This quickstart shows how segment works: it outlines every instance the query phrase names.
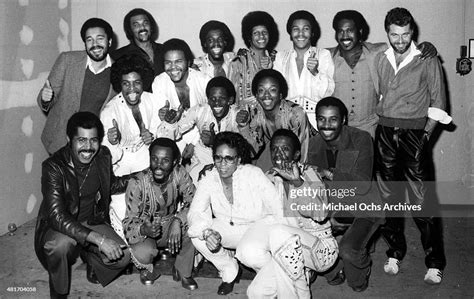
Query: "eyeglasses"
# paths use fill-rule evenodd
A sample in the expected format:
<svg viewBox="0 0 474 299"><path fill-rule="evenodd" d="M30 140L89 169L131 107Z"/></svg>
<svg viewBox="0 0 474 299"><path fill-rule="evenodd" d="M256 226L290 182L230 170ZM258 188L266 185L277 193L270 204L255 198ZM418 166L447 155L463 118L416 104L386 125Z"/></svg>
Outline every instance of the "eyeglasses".
<svg viewBox="0 0 474 299"><path fill-rule="evenodd" d="M213 155L213 159L215 163L222 163L224 161L228 164L234 164L236 161L237 155L233 156L227 155L228 156Z"/></svg>

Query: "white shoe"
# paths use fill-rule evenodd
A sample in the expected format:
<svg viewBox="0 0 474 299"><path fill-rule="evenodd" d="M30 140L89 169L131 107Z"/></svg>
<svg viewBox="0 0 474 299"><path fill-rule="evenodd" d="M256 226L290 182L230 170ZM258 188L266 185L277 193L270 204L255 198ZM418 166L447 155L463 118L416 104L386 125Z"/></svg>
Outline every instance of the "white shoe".
<svg viewBox="0 0 474 299"><path fill-rule="evenodd" d="M397 275L399 271L400 260L393 258L388 258L384 265L384 272L390 275Z"/></svg>
<svg viewBox="0 0 474 299"><path fill-rule="evenodd" d="M442 279L443 273L442 271L436 268L430 268L426 271L428 272L425 274L424 280L426 283L434 285L435 284L440 284Z"/></svg>

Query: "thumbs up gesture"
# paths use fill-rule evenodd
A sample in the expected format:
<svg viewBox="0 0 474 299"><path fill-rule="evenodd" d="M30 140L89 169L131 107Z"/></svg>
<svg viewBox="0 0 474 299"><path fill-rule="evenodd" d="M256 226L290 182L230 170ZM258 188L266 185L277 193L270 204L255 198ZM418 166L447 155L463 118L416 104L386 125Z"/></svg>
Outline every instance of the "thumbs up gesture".
<svg viewBox="0 0 474 299"><path fill-rule="evenodd" d="M236 116L236 121L239 127L245 127L249 121L250 119L250 115L249 111L243 109L239 111Z"/></svg>
<svg viewBox="0 0 474 299"><path fill-rule="evenodd" d="M182 113L183 113L184 109L182 105L180 105L178 109L179 110L169 109L167 112L164 119L165 119L165 121L171 124L173 124L177 122L181 117Z"/></svg>
<svg viewBox="0 0 474 299"><path fill-rule="evenodd" d="M159 110L159 117L161 121L164 121L166 115L169 110L170 104L168 100L166 100L165 105L161 108Z"/></svg>
<svg viewBox="0 0 474 299"><path fill-rule="evenodd" d="M42 93L41 91L42 97L42 101L45 102L49 102L51 101L53 97L53 93L54 93L50 83L49 79L47 79L42 89Z"/></svg>
<svg viewBox="0 0 474 299"><path fill-rule="evenodd" d="M319 61L317 57L316 56L316 52L313 52L309 58L308 57L307 63L307 67L310 72L314 75L317 75L319 71L318 72Z"/></svg>
<svg viewBox="0 0 474 299"><path fill-rule="evenodd" d="M115 145L119 143L121 138L121 134L117 123L115 119L113 119L112 122L113 126L107 130L107 137L110 144Z"/></svg>
<svg viewBox="0 0 474 299"><path fill-rule="evenodd" d="M209 130L203 130L200 135L201 135L201 139L204 145L210 147L213 145L215 137L215 123L211 123L209 126Z"/></svg>

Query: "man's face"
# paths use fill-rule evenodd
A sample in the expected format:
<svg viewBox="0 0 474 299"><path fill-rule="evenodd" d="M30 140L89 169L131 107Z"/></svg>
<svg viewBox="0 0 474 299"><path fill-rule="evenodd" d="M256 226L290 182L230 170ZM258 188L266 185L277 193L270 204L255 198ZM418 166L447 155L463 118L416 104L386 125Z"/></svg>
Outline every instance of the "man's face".
<svg viewBox="0 0 474 299"><path fill-rule="evenodd" d="M154 146L150 154L150 168L152 172L154 181L158 183L163 183L167 181L173 169L177 162L174 158L172 149L168 147Z"/></svg>
<svg viewBox="0 0 474 299"><path fill-rule="evenodd" d="M230 106L233 101L233 98L228 96L226 88L221 87L212 87L209 92L208 103L211 108L214 115L216 119L221 119L227 115L229 111Z"/></svg>
<svg viewBox="0 0 474 299"><path fill-rule="evenodd" d="M102 61L106 58L110 45L111 47L112 39L109 39L104 29L100 27L94 27L86 30L85 35L85 48L88 56L93 60L98 62Z"/></svg>
<svg viewBox="0 0 474 299"><path fill-rule="evenodd" d="M281 168L282 162L289 162L298 161L300 152L295 150L292 141L289 137L285 136L278 136L273 138L270 146L270 149L273 167Z"/></svg>
<svg viewBox="0 0 474 299"><path fill-rule="evenodd" d="M297 49L303 49L301 50L308 49L311 45L311 38L313 34L312 31L311 25L309 21L304 19L297 19L293 21L293 22L290 36L293 43L294 48Z"/></svg>
<svg viewBox="0 0 474 299"><path fill-rule="evenodd" d="M206 54L207 52L211 58L215 60L222 60L225 47L226 47L226 43L224 34L221 30L215 29L217 30L211 30L207 33L204 45L205 50Z"/></svg>
<svg viewBox="0 0 474 299"><path fill-rule="evenodd" d="M133 35L134 41L137 42L146 42L150 41L151 35L151 25L149 20L147 16L145 15L137 15L130 18L130 24Z"/></svg>
<svg viewBox="0 0 474 299"><path fill-rule="evenodd" d="M259 25L252 28L251 43L251 48L258 50L265 50L269 41L269 33L266 27L262 25Z"/></svg>
<svg viewBox="0 0 474 299"><path fill-rule="evenodd" d="M263 109L267 111L271 111L278 108L280 104L282 99L282 95L280 92L280 87L278 82L275 78L269 77L263 77L259 82L257 88L256 94L256 98L259 103Z"/></svg>
<svg viewBox="0 0 474 299"><path fill-rule="evenodd" d="M348 51L352 50L355 46L359 44L360 33L357 29L355 24L353 20L343 19L339 21L337 26L336 37L337 43L338 41L339 46L342 51Z"/></svg>
<svg viewBox="0 0 474 299"><path fill-rule="evenodd" d="M219 174L221 178L227 178L232 177L233 173L235 172L237 168L240 163L241 159L238 157L236 149L230 147L226 144L222 144L216 148L216 151L214 157L214 163ZM217 159L221 160L218 163Z"/></svg>
<svg viewBox="0 0 474 299"><path fill-rule="evenodd" d="M122 75L122 79L121 83L122 93L126 101L129 106L134 106L140 103L141 94L143 93L143 82L140 75L136 72L132 72L127 74Z"/></svg>
<svg viewBox="0 0 474 299"><path fill-rule="evenodd" d="M173 82L177 83L182 81L183 79L186 80L188 73L188 62L183 51L177 50L167 51L164 55L164 70L169 76Z"/></svg>
<svg viewBox="0 0 474 299"><path fill-rule="evenodd" d="M98 135L97 128L86 129L81 127L78 127L76 135L74 136L72 140L68 139L73 155L76 161L78 161L83 164L90 164L97 153L100 147L100 143Z"/></svg>
<svg viewBox="0 0 474 299"><path fill-rule="evenodd" d="M389 30L387 34L390 43L395 52L399 54L404 54L410 47L412 39L413 31L410 27L410 25L408 25L401 27L393 24L389 26Z"/></svg>
<svg viewBox="0 0 474 299"><path fill-rule="evenodd" d="M316 119L318 130L322 138L327 142L337 142L340 136L341 131L343 126L344 120L341 115L338 107L332 106L322 106L317 110L316 115Z"/></svg>

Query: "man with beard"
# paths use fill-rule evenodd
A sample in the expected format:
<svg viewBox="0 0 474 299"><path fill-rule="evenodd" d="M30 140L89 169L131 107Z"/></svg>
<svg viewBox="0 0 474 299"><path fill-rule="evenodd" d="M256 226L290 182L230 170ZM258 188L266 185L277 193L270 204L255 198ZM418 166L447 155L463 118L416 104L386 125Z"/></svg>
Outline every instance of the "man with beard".
<svg viewBox="0 0 474 299"><path fill-rule="evenodd" d="M111 67L111 83L118 94L106 104L100 115L107 137L104 141L104 145L110 149L112 156L113 170L115 175L125 175L142 170L149 167L149 158L148 147L157 135L157 128L161 121L158 114L160 106L164 104L164 100L158 100L157 95L144 91L150 88L153 78L153 71L147 62L141 56L131 55L125 55L116 61ZM110 207L111 224L119 235L123 237L122 224L126 210L124 194L112 195Z"/></svg>
<svg viewBox="0 0 474 299"><path fill-rule="evenodd" d="M153 92L166 100L165 106L161 109L161 115L166 115L167 112L173 110L184 110L183 116L187 114L188 109L196 105L207 103L206 91L206 87L210 77L190 67L193 60L193 55L188 45L185 41L178 39L170 39L164 43L164 47L163 51L164 55L164 68L165 72L155 77L152 86ZM200 138L199 131L195 128L183 135L183 138L177 143L180 149L184 160L189 160L193 155L193 143Z"/></svg>
<svg viewBox="0 0 474 299"><path fill-rule="evenodd" d="M386 50L389 46L385 43L370 43L366 41L369 33L369 27L365 19L358 11L352 10L345 10L337 13L333 20L333 28L335 31L335 38L338 43L338 46L328 49L331 53L335 68L334 74L335 88L333 96L341 99L349 110L348 119L348 125L364 130L370 133L373 139L375 135L375 128L378 121L378 117L375 110L378 100L378 78L374 60L377 54ZM419 48L422 53L420 59L435 57L437 52L433 45L427 42L419 44Z"/></svg>
<svg viewBox="0 0 474 299"><path fill-rule="evenodd" d="M130 44L119 49L111 53L111 57L115 60L125 55L138 55L144 58L151 66L154 72L154 76L160 75L163 71L162 57L163 53L163 45L154 41L158 38L158 26L152 15L147 11L141 8L136 8L127 13L124 19L123 27ZM146 91L150 91L151 86L150 85Z"/></svg>
<svg viewBox="0 0 474 299"><path fill-rule="evenodd" d="M104 287L111 282L130 262L130 254L128 250L123 250L126 246L124 242L114 231L110 225L108 214L109 210L110 194L125 191L129 177L116 178L112 173L111 157L109 149L100 145L104 135L103 127L98 117L90 112L78 112L71 117L67 124L67 144L42 163L42 176L41 180L43 199L39 211L35 233L35 251L42 265L47 269L49 276L50 293L52 298L66 298L70 290L71 268L80 252L87 265L87 279L93 283L101 283Z"/></svg>
<svg viewBox="0 0 474 299"><path fill-rule="evenodd" d="M108 50L112 43L113 29L106 21L96 18L91 18L84 23L80 32L85 45L85 51L77 51L63 52L56 61L46 81L37 98L39 106L47 116L46 123L41 138L48 153L53 154L66 143L66 134L61 128L65 127L68 119L77 111L89 111L98 116L105 101L114 95L110 82L110 72L111 60L108 54Z"/></svg>
<svg viewBox="0 0 474 299"><path fill-rule="evenodd" d="M231 60L235 57L234 53L232 52L234 41L233 37L228 27L223 23L215 20L211 20L204 24L201 28L199 35L203 51L207 54L195 59L194 63L200 71L206 74L211 78L219 76L228 77L229 73L229 68Z"/></svg>
<svg viewBox="0 0 474 299"><path fill-rule="evenodd" d="M159 270L153 266L153 261L158 253L157 247L168 247L172 254L177 254L175 263L172 270L174 281L181 281L183 287L190 290L198 289L198 285L191 276L194 262L194 247L187 233L187 212L195 192L194 184L188 174L179 163L180 157L180 152L175 142L167 138L158 138L149 146L150 167L146 169L130 180L126 194L127 209L126 217L123 221L124 232L131 249L133 262L140 269L140 281L146 285L152 284L160 275Z"/></svg>
<svg viewBox="0 0 474 299"><path fill-rule="evenodd" d="M425 264L428 270L424 278L425 282L431 284L441 284L443 270L446 264L440 220L431 209L437 203L425 199L428 187L426 182L429 178L429 138L438 122L449 124L452 118L444 111L446 104L446 92L443 71L439 59L417 60L420 53L412 40L415 28L415 22L409 11L403 8L394 8L387 13L385 20L385 29L391 46L387 51L378 54L375 61L378 74L381 97L377 107L377 113L380 119L375 133L376 153L376 168L379 187L383 201L391 205L405 203L405 193L407 188L410 205L421 205L421 212L413 212L412 216L421 234L422 245L426 255ZM384 272L396 276L401 261L405 256L407 248L404 232L404 214L394 214L389 216L381 232L389 246L387 253L388 259L384 266Z"/></svg>

